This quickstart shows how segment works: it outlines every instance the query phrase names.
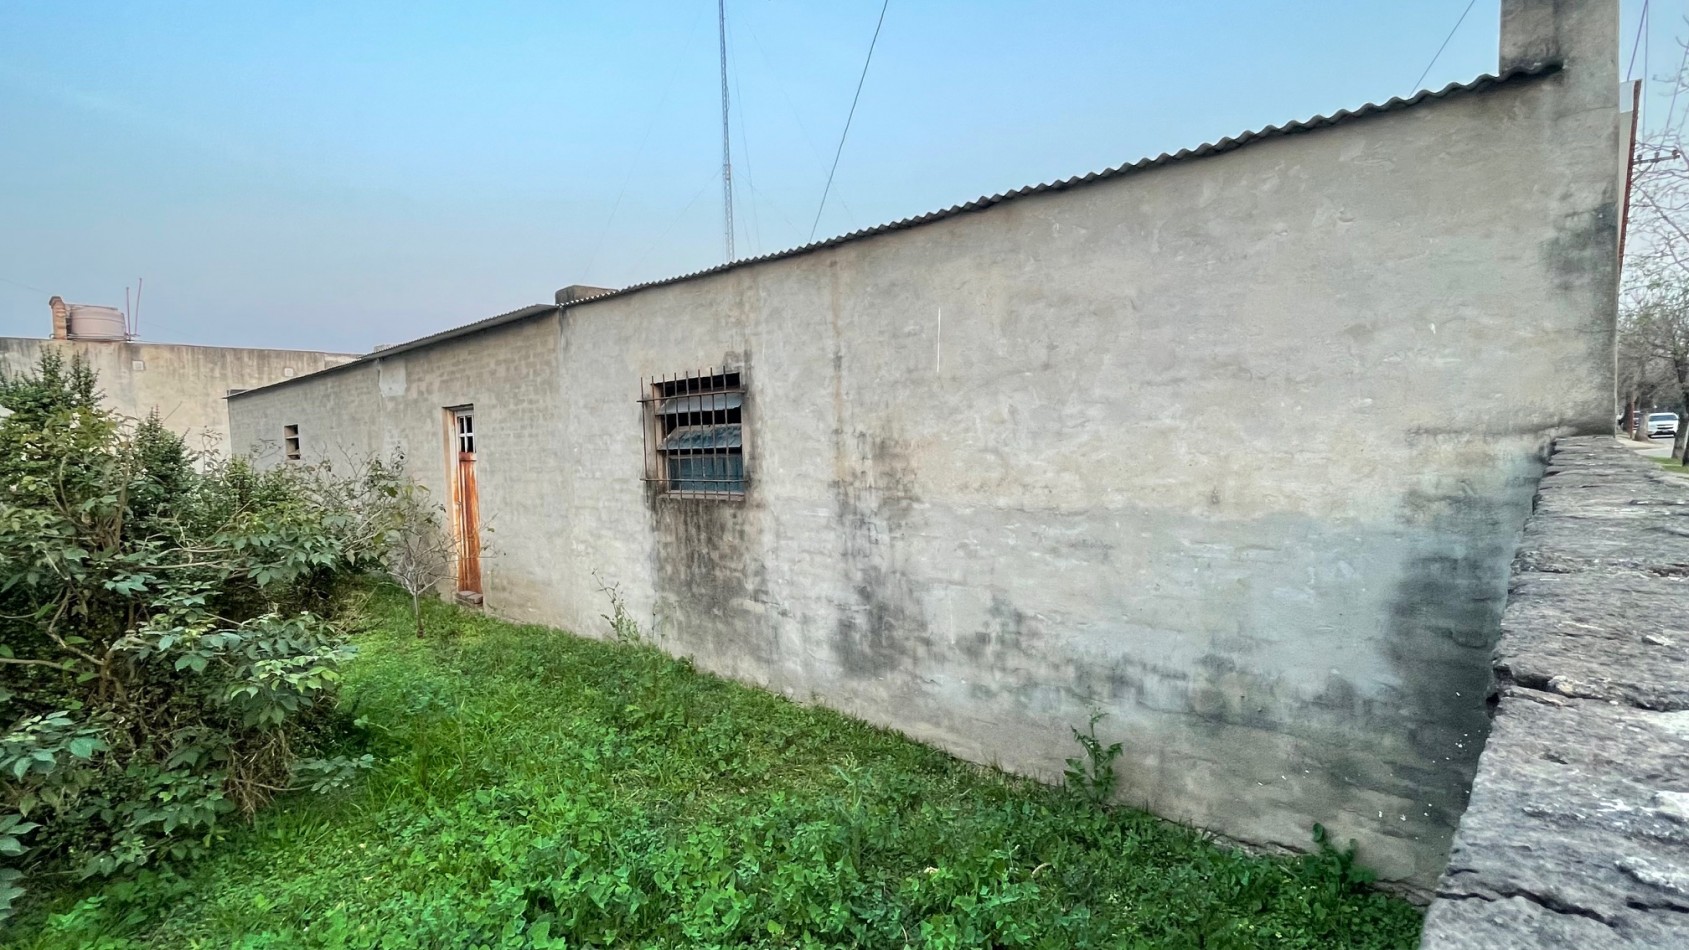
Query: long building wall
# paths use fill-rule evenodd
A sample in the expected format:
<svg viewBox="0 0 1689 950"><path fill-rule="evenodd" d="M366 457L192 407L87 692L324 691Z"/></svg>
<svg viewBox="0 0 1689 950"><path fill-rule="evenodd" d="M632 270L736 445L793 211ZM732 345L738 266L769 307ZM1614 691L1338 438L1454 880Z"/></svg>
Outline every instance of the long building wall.
<svg viewBox="0 0 1689 950"><path fill-rule="evenodd" d="M0 372L19 374L34 371L45 351L57 351L67 360L79 354L97 373L106 404L121 414L138 419L156 411L165 425L184 436L190 448L217 456L246 451L250 446L237 442L231 445L226 397L230 391L257 388L350 362L355 355L308 351L218 347L136 342L15 338L0 338Z"/></svg>
<svg viewBox="0 0 1689 950"><path fill-rule="evenodd" d="M1551 435L1610 428L1617 137L1612 56L1595 56L1560 71L990 208L801 255L617 295L233 400L237 442L316 416L332 421L306 455L405 446L422 478L444 484L443 407L476 404L482 506L494 523L486 605L500 613L601 635L607 582L665 647L726 675L843 709L974 759L1053 778L1075 749L1069 729L1101 710L1100 734L1126 746L1118 767L1125 801L1244 840L1304 848L1322 821L1388 877L1428 885L1440 871L1485 732L1489 665L1512 554ZM667 496L644 484L640 378L716 366L743 372L748 495L737 503ZM1592 49L1617 44L1603 17L1576 13Z"/></svg>

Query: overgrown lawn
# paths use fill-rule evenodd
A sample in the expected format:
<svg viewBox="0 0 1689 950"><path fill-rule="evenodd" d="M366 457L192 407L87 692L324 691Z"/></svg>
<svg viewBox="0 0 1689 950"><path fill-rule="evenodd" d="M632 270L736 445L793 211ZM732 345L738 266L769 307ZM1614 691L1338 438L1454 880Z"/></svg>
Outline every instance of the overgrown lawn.
<svg viewBox="0 0 1689 950"><path fill-rule="evenodd" d="M436 603L428 608L429 639L416 639L404 595L385 587L373 596L377 628L361 636L347 675L345 702L364 724L380 766L359 785L334 794L283 799L182 874L152 872L59 898L18 921L17 945L42 948L545 947L1413 947L1421 924L1417 908L1361 886L1338 854L1296 859L1258 859L1214 846L1197 833L1132 811L1102 811L1066 792L975 767L890 732L708 676L648 648L584 640L545 628L507 624Z"/></svg>

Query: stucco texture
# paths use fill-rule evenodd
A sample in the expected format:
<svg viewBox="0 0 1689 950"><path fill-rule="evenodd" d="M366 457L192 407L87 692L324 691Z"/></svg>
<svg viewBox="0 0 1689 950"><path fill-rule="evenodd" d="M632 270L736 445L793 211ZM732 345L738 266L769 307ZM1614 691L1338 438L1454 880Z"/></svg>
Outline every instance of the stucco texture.
<svg viewBox="0 0 1689 950"><path fill-rule="evenodd" d="M141 342L0 338L0 371L15 375L34 371L46 350L58 351L66 361L80 355L96 372L105 404L123 416L139 420L156 411L164 425L182 435L190 448L209 457L226 457L232 453L226 397L231 390L257 388L346 363L355 356L328 352L199 346ZM246 446L234 442L233 451L242 451Z"/></svg>
<svg viewBox="0 0 1689 950"><path fill-rule="evenodd" d="M486 606L503 614L602 635L603 583L617 584L660 645L723 674L847 711L983 762L1053 779L1093 709L1104 740L1124 742L1121 800L1249 842L1307 848L1317 820L1389 878L1428 885L1440 872L1486 728L1489 658L1506 592L1508 565L1551 435L1610 426L1616 110L1569 108L1573 78L1559 74L992 208L791 258L576 305L552 315L231 400L236 441L251 441L298 422L311 453L405 447L422 478L444 484L443 406L476 404L483 509L494 524ZM717 366L743 372L748 493L742 502L673 498L644 483L640 378Z"/></svg>

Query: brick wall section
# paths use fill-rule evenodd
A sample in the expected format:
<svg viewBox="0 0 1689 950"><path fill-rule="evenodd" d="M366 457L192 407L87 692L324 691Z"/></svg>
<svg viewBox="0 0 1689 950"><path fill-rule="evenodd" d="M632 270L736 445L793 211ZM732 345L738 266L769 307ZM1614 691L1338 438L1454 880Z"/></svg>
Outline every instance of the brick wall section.
<svg viewBox="0 0 1689 950"><path fill-rule="evenodd" d="M1560 440L1541 485L1519 552L1495 661L1500 698L1471 796L1426 922L1424 950L1531 947L1550 948L1689 947L1689 684L1684 681L1689 637L1689 481L1663 471L1603 436Z"/></svg>

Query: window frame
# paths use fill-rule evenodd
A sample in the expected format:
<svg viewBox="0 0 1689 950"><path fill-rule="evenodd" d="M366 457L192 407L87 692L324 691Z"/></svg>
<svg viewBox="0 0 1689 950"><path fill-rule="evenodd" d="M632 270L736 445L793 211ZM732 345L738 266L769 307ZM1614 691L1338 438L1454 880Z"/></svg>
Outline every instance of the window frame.
<svg viewBox="0 0 1689 950"><path fill-rule="evenodd" d="M301 442L298 424L283 424L283 440L284 462L302 462L302 456Z"/></svg>
<svg viewBox="0 0 1689 950"><path fill-rule="evenodd" d="M642 379L640 404L644 458L644 482L664 497L720 501L744 501L752 481L749 448L748 390L744 370L712 367L704 370ZM703 459L730 459L719 472L705 471L706 477L682 477L676 473L677 463ZM676 487L677 483L695 486L702 482L713 487Z"/></svg>

